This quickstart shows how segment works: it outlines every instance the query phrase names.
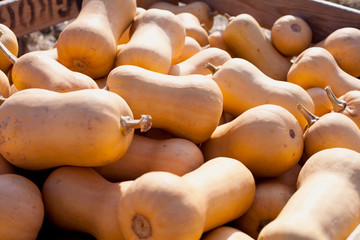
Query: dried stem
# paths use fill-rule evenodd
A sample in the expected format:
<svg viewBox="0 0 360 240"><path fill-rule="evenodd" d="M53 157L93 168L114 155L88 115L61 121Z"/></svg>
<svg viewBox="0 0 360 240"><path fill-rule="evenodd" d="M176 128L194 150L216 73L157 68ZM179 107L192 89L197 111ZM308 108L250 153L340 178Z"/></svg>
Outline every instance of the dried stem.
<svg viewBox="0 0 360 240"><path fill-rule="evenodd" d="M230 22L231 21L235 18L234 16L230 16L228 13L224 13L224 17Z"/></svg>
<svg viewBox="0 0 360 240"><path fill-rule="evenodd" d="M332 91L330 87L331 86L327 86L326 85L325 90L330 101L333 107L333 111L337 112L341 112L342 111L346 108L347 104L345 101L342 101L337 98L336 97Z"/></svg>
<svg viewBox="0 0 360 240"><path fill-rule="evenodd" d="M220 68L219 66L216 66L209 62L205 64L204 67L205 68L209 69L212 73L213 76Z"/></svg>
<svg viewBox="0 0 360 240"><path fill-rule="evenodd" d="M122 131L124 135L126 135L132 131L134 129L140 129L141 132L145 132L149 130L150 129L152 124L152 120L151 116L147 115L141 115L141 118L139 119L133 119L129 116L121 116L120 120L121 130Z"/></svg>
<svg viewBox="0 0 360 240"><path fill-rule="evenodd" d="M17 57L11 53L1 41L0 42L0 50L9 60L12 64L15 64L16 60L17 62ZM0 31L0 37L4 34L2 33L4 32Z"/></svg>
<svg viewBox="0 0 360 240"><path fill-rule="evenodd" d="M301 104L297 104L297 107L301 114L303 115L307 122L307 126L306 126L305 130L311 127L314 123L320 119L320 118L316 116L309 111Z"/></svg>

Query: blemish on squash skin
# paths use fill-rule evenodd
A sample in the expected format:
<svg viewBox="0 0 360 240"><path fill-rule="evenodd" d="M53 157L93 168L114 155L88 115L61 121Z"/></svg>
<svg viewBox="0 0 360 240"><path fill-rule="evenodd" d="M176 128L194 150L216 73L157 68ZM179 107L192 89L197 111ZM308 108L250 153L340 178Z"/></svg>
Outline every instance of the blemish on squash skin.
<svg viewBox="0 0 360 240"><path fill-rule="evenodd" d="M152 236L152 228L148 218L147 218L141 214L136 213L132 220L132 229L137 236L141 239L145 239Z"/></svg>
<svg viewBox="0 0 360 240"><path fill-rule="evenodd" d="M291 138L295 138L296 134L295 136L295 133L293 129L290 129L289 132L289 134Z"/></svg>

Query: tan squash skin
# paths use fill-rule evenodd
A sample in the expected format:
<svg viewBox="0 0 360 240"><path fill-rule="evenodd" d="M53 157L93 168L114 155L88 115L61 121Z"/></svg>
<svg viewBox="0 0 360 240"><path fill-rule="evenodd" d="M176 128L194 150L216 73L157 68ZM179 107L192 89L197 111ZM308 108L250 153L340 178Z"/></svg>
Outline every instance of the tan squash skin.
<svg viewBox="0 0 360 240"><path fill-rule="evenodd" d="M269 77L278 80L286 80L287 73L291 65L290 61L276 50L270 41L266 37L258 22L250 14L240 14L228 23L224 31L224 39L227 45L232 49L236 56L247 60L253 64Z"/></svg>
<svg viewBox="0 0 360 240"><path fill-rule="evenodd" d="M302 52L296 59L289 70L287 78L288 82L294 83L306 89L316 87L325 88L326 86L330 86L336 96L340 96L351 90L360 90L360 80L343 71L337 64L334 58L326 49L318 47L311 47Z"/></svg>
<svg viewBox="0 0 360 240"><path fill-rule="evenodd" d="M329 91L328 100L331 101L331 106L333 106L332 110L335 112L338 112L343 114L353 120L356 125L360 128L360 91L356 90L350 91L346 93L338 98L333 94L330 88L329 88L325 91Z"/></svg>
<svg viewBox="0 0 360 240"><path fill-rule="evenodd" d="M11 83L10 90L10 97L12 95L16 92L18 92L18 91L13 83L12 85Z"/></svg>
<svg viewBox="0 0 360 240"><path fill-rule="evenodd" d="M236 160L228 158L216 158L205 163L197 169L181 177L165 172L153 172L147 173L138 178L129 187L122 197L119 207L119 217L120 225L124 238L130 240L143 238L161 240L169 239L176 240L198 240L204 232L220 226L236 218L244 213L250 206L255 193L255 184L254 179L250 171L242 164Z"/></svg>
<svg viewBox="0 0 360 240"><path fill-rule="evenodd" d="M303 133L301 127L293 115L285 109L279 106L270 104L265 104L250 109L228 123L218 126L211 136L211 138L202 144L201 148L204 155L205 161L212 158L220 156L235 158L247 166L256 178L263 177L272 177L280 175L294 166L299 160L303 151Z"/></svg>
<svg viewBox="0 0 360 240"><path fill-rule="evenodd" d="M9 80L7 76L4 72L0 70L0 97L4 97L5 98L9 97L11 92Z"/></svg>
<svg viewBox="0 0 360 240"><path fill-rule="evenodd" d="M0 24L0 40L3 45L14 55L17 56L18 54L18 47L19 49L17 37L13 31L7 26L3 24ZM12 63L4 54L0 52L0 70L6 73L11 67Z"/></svg>
<svg viewBox="0 0 360 240"><path fill-rule="evenodd" d="M316 46L325 48L332 54L340 68L349 74L355 77L360 77L360 70L358 64L360 61L360 29L349 27L345 27L334 31L327 37L322 41L314 45Z"/></svg>
<svg viewBox="0 0 360 240"><path fill-rule="evenodd" d="M79 72L72 71L55 60L51 57L38 51L34 51L25 54L18 58L12 68L12 81L18 90L22 90L30 88L40 88L60 92L65 92L74 91L82 89L97 89L98 87L95 81L88 76Z"/></svg>
<svg viewBox="0 0 360 240"><path fill-rule="evenodd" d="M48 219L54 224L59 227L67 230L83 232L90 234L99 240L123 240L118 221L118 205L123 194L131 182L112 183L106 180L97 173L94 169L90 168L74 167L66 166L55 169L48 177L44 183L42 191L45 209Z"/></svg>
<svg viewBox="0 0 360 240"><path fill-rule="evenodd" d="M297 16L291 15L284 15L276 20L273 25L271 29L271 39L273 44L279 52L286 56L296 56L309 47L312 41L312 31L310 27L303 18Z"/></svg>
<svg viewBox="0 0 360 240"><path fill-rule="evenodd" d="M302 167L300 164L296 164L296 165L284 173L276 177L270 179L272 179L271 181L282 184L286 185L291 188L295 190L297 189L297 181L299 173Z"/></svg>
<svg viewBox="0 0 360 240"><path fill-rule="evenodd" d="M33 88L19 91L6 100L0 107L0 152L9 162L18 167L30 170L39 170L64 165L91 166L98 166L110 163L117 160L124 154L131 142L133 134L133 128L126 134L123 123L120 123L121 116L128 116L132 119L132 113L129 107L121 97L109 91L98 89L88 89L65 93L59 93L47 90Z"/></svg>
<svg viewBox="0 0 360 240"><path fill-rule="evenodd" d="M218 85L222 92L224 99L224 111L234 115L238 116L245 111L253 107L263 104L275 104L283 107L292 113L296 118L304 130L306 125L306 121L297 109L297 103L301 103L305 106L306 105L309 111L314 112L314 104L308 93L303 89L295 84L275 80L265 75L261 71L248 61L238 58L233 58L222 65L218 71L211 77Z"/></svg>
<svg viewBox="0 0 360 240"><path fill-rule="evenodd" d="M186 36L183 49L180 55L176 58L172 60L172 64L177 64L181 62L186 60L202 50L202 48L198 42L194 39L191 37Z"/></svg>
<svg viewBox="0 0 360 240"><path fill-rule="evenodd" d="M332 112L319 117L304 112L304 117L308 116L310 122L309 123L309 127L304 134L304 150L307 157L310 157L317 152L325 149L339 147L347 148L355 151L360 152L360 131L356 124L352 120L346 116L340 113ZM301 108L300 111L304 111Z"/></svg>
<svg viewBox="0 0 360 240"><path fill-rule="evenodd" d="M12 173L16 173L15 167L12 165L0 154L0 176L1 174Z"/></svg>
<svg viewBox="0 0 360 240"><path fill-rule="evenodd" d="M221 226L204 234L201 240L255 240L243 232L238 230L238 229L228 226Z"/></svg>
<svg viewBox="0 0 360 240"><path fill-rule="evenodd" d="M298 181L298 189L284 207L276 219L264 227L259 236L258 240L320 240L345 240L360 222L359 186L360 178L360 154L352 150L343 148L333 148L321 151L310 157L301 170Z"/></svg>
<svg viewBox="0 0 360 240"><path fill-rule="evenodd" d="M123 33L120 37L117 42L117 45L124 44L128 43L130 40L130 32L131 24ZM134 19L135 20L138 15L146 11L146 9L139 7L137 7L136 10L136 15Z"/></svg>
<svg viewBox="0 0 360 240"><path fill-rule="evenodd" d="M41 193L36 185L28 179L20 175L14 174L1 174L0 179L0 239L32 240L36 240L44 219L44 207Z"/></svg>
<svg viewBox="0 0 360 240"><path fill-rule="evenodd" d="M203 24L204 24L205 29L210 30L213 26L214 20L214 16L216 12L211 11L211 9L207 3L202 1L195 1L188 3L184 5L172 4L168 2L170 1L158 1L151 5L151 8L156 8L170 11L174 13L175 14L186 12L190 13L196 16L202 25Z"/></svg>
<svg viewBox="0 0 360 240"><path fill-rule="evenodd" d="M192 37L193 38L203 47L209 44L208 37L208 32L202 27L200 22L198 18L194 15L190 13L186 12L182 12L184 13L180 13L176 14L176 15L184 25L186 32L186 36Z"/></svg>
<svg viewBox="0 0 360 240"><path fill-rule="evenodd" d="M205 162L201 151L195 144L188 140L180 138L175 138L163 140L157 140L135 134L129 147L125 154L118 160L113 163L104 166L96 167L95 170L109 181L116 182L127 180L133 180L138 177L147 172L154 171L166 171L181 176L199 167Z"/></svg>
<svg viewBox="0 0 360 240"><path fill-rule="evenodd" d="M216 65L221 65L231 59L231 56L224 50L217 48L210 47L212 48L207 48L202 50L195 54L191 57L184 61L177 64L172 65L168 73L169 75L182 76L193 74L197 74L208 75L212 72L205 66L209 63Z"/></svg>
<svg viewBox="0 0 360 240"><path fill-rule="evenodd" d="M317 87L314 87L306 89L307 93L309 94L313 101L315 107L314 114L319 117L327 113L330 113L333 107L328 97L324 88Z"/></svg>
<svg viewBox="0 0 360 240"><path fill-rule="evenodd" d="M94 79L102 77L109 73L113 66L116 56L116 44L119 38L134 19L136 14L136 0L130 0L116 1L110 0L84 0L79 14L76 19L64 28L60 34L56 45L58 52L59 62L71 70L83 73Z"/></svg>
<svg viewBox="0 0 360 240"><path fill-rule="evenodd" d="M253 238L257 240L258 235L262 228L275 219L281 211L287 202L296 190L284 184L274 181L271 179L264 179L256 183L256 189L255 198L250 208L246 212L246 213L239 218L233 221L232 226L244 232Z"/></svg>
<svg viewBox="0 0 360 240"><path fill-rule="evenodd" d="M216 83L206 76L196 74L184 76L172 76L151 71L135 66L127 65L114 68L108 76L107 84L110 91L114 92L123 97L130 107L135 117L140 116L140 114L149 114L152 118L152 126L155 128L160 128L165 130L177 137L185 138L196 143L200 143L208 139L217 126L222 113L222 94Z"/></svg>
<svg viewBox="0 0 360 240"><path fill-rule="evenodd" d="M208 38L209 40L209 46L212 47L216 47L226 51L230 54L231 57L235 57L235 55L231 49L227 46L224 40L224 30L216 30L209 34Z"/></svg>
<svg viewBox="0 0 360 240"><path fill-rule="evenodd" d="M154 9L150 9L145 12L137 16L130 28L130 41L121 50L117 56L115 64L116 66L125 65L133 65L157 72L167 74L170 68L172 60L178 57L181 53L184 45L186 33L185 28L181 21L172 13L166 10Z"/></svg>

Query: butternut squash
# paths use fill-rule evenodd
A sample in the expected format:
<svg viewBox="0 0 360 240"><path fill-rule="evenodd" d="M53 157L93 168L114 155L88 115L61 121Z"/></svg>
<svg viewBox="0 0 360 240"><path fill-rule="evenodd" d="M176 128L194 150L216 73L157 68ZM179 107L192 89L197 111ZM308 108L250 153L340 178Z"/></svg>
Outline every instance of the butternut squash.
<svg viewBox="0 0 360 240"><path fill-rule="evenodd" d="M0 96L5 98L9 97L11 92L9 80L7 76L4 72L0 70Z"/></svg>
<svg viewBox="0 0 360 240"><path fill-rule="evenodd" d="M231 56L224 50L218 48L214 48L210 47L202 50L195 54L191 57L177 64L172 65L168 73L169 75L182 76L193 74L198 74L207 75L213 73L206 67L208 63L215 65L221 65L231 59Z"/></svg>
<svg viewBox="0 0 360 240"><path fill-rule="evenodd" d="M191 240L200 239L202 233L220 226L242 215L249 207L253 200L255 192L255 184L254 179L251 173L245 166L235 159L221 157L210 160L197 169L180 177L170 173L164 172L153 172L147 173L136 179L129 187L124 194L120 201L119 208L119 219L121 230L125 239L154 239Z"/></svg>
<svg viewBox="0 0 360 240"><path fill-rule="evenodd" d="M36 240L43 222L44 216L44 207L41 193L36 185L28 179L18 174L1 174L0 177L0 233L0 239L34 240Z"/></svg>
<svg viewBox="0 0 360 240"><path fill-rule="evenodd" d="M19 51L19 49L17 37L13 31L7 26L3 24L0 24L0 41L13 55L17 56ZM7 58L7 56L2 53L0 53L0 70L4 72L5 73L10 69L13 63Z"/></svg>
<svg viewBox="0 0 360 240"><path fill-rule="evenodd" d="M212 47L214 47L219 48L226 51L230 54L231 57L235 57L235 55L231 49L226 44L224 38L224 30L216 30L212 32L208 35L209 42L209 46Z"/></svg>
<svg viewBox="0 0 360 240"><path fill-rule="evenodd" d="M286 56L296 56L309 47L312 42L312 31L310 27L304 19L298 16L290 15L284 15L277 19L272 26L271 31L271 39L273 44L277 50L281 53Z"/></svg>
<svg viewBox="0 0 360 240"><path fill-rule="evenodd" d="M131 26L130 31L130 40L121 50L117 56L115 64L116 66L125 65L133 65L157 72L167 74L170 68L172 60L178 57L181 53L184 45L186 33L185 28L181 21L172 13L166 10L154 9L150 9L142 14L138 15Z"/></svg>
<svg viewBox="0 0 360 240"><path fill-rule="evenodd" d="M94 80L88 76L79 72L71 71L56 60L57 55L53 53L53 50L35 51L29 52L18 58L11 53L4 45L0 43L0 50L10 58L13 63L11 74L11 79L17 90L23 90L29 88L40 88L60 92L65 92L74 91L82 89L98 88L98 87Z"/></svg>
<svg viewBox="0 0 360 240"><path fill-rule="evenodd" d="M357 63L360 63L360 29L355 28L351 27L344 27L339 29L338 29L333 32L320 42L319 42L314 46L324 48L331 53L334 58L341 69L351 75L355 77L360 77L360 70Z"/></svg>
<svg viewBox="0 0 360 240"><path fill-rule="evenodd" d="M59 35L56 46L58 52L59 62L71 70L83 73L94 79L102 77L109 73L113 67L116 57L116 44L119 38L134 19L136 14L136 0L130 0L114 1L112 0L84 0L79 14L76 19L64 28Z"/></svg>
<svg viewBox="0 0 360 240"><path fill-rule="evenodd" d="M55 169L47 178L43 185L42 190L44 204L47 217L52 223L61 228L72 231L84 232L89 234L100 240L124 240L119 227L118 214L122 213L117 211L119 202L127 188L131 182L112 183L106 180L93 169L88 167L65 166Z"/></svg>
<svg viewBox="0 0 360 240"><path fill-rule="evenodd" d="M0 154L0 176L1 174L12 173L16 173L15 167L12 165Z"/></svg>
<svg viewBox="0 0 360 240"><path fill-rule="evenodd" d="M283 107L294 115L302 128L304 129L306 125L306 121L296 108L297 103L301 103L305 106L312 112L314 111L314 104L308 93L302 88L295 84L283 81L278 81L267 76L263 73L254 65L244 59L234 58L224 63L214 74L212 78L218 85L222 92L224 100L224 111L236 116L238 116L248 109L264 104L274 104Z"/></svg>
<svg viewBox="0 0 360 240"><path fill-rule="evenodd" d="M224 32L224 39L226 43L236 55L236 57L244 58L253 64L265 74L273 79L285 81L286 79L287 73L291 65L291 62L277 51L270 41L265 35L264 32L255 18L248 14L243 13L236 16L226 25Z"/></svg>
<svg viewBox="0 0 360 240"><path fill-rule="evenodd" d="M134 133L133 128L139 128L148 129L151 125L151 117L146 115L138 121L132 120L132 112L126 102L116 94L102 89L87 89L64 93L59 93L47 90L33 88L19 91L6 100L0 107L0 152L7 161L20 168L31 170L40 170L65 165L88 166L98 166L108 164L118 159L124 154L131 142Z"/></svg>
<svg viewBox="0 0 360 240"><path fill-rule="evenodd" d="M325 89L318 87L312 87L314 88L309 88L306 90L312 99L315 107L314 114L319 117L327 113L330 113L333 107L329 99L325 90Z"/></svg>
<svg viewBox="0 0 360 240"><path fill-rule="evenodd" d="M205 233L201 239L202 240L254 240L251 237L235 228L228 226L222 226Z"/></svg>
<svg viewBox="0 0 360 240"><path fill-rule="evenodd" d="M118 40L117 43L117 45L124 44L128 43L130 39L130 32L131 24L122 34ZM146 11L146 9L139 7L137 7L136 10L136 14L135 18L133 19L136 19L136 16L137 16L142 13Z"/></svg>
<svg viewBox="0 0 360 240"><path fill-rule="evenodd" d="M265 104L250 109L246 111L232 121L228 123L218 126L209 139L201 145L205 160L220 156L235 158L244 164L253 174L256 178L263 177L271 177L278 176L296 165L300 158L303 151L303 132L296 118L287 110L277 105Z"/></svg>
<svg viewBox="0 0 360 240"><path fill-rule="evenodd" d="M326 92L329 100L330 101L333 108L332 109L333 111L341 113L353 120L356 125L360 128L360 115L359 117L360 111L360 91L356 90L350 91L346 93L338 98L334 95L330 87L328 85L325 89Z"/></svg>
<svg viewBox="0 0 360 240"><path fill-rule="evenodd" d="M324 88L327 86L331 87L335 95L340 96L351 90L360 90L360 81L356 78L343 71L337 64L334 58L326 49L318 47L311 47L302 52L296 59L289 70L287 78L288 82L294 83L306 89L316 87Z"/></svg>
<svg viewBox="0 0 360 240"><path fill-rule="evenodd" d="M180 13L176 14L176 15L184 25L186 32L186 36L188 36L193 38L203 47L209 44L208 37L208 32L202 27L200 22L198 18L194 15L192 13L184 12Z"/></svg>
<svg viewBox="0 0 360 240"><path fill-rule="evenodd" d="M193 1L186 4L175 4L171 3L168 1L157 1L151 5L151 8L154 8L166 10L173 12L175 14L183 13L185 12L190 13L196 16L201 24L203 24L206 30L208 31L213 27L214 21L214 17L217 13L216 11L212 11L210 7L206 2L202 1Z"/></svg>
<svg viewBox="0 0 360 240"><path fill-rule="evenodd" d="M254 200L250 208L239 218L233 221L232 226L242 231L250 236L256 240L262 228L275 219L281 211L287 202L296 190L284 184L274 181L271 179L263 179L257 182L256 187L256 191Z"/></svg>
<svg viewBox="0 0 360 240"><path fill-rule="evenodd" d="M276 219L264 227L259 236L258 240L287 239L298 240L302 239L313 240L325 239L332 240L342 240L347 238L360 222L360 203L358 199L359 194L360 166L360 154L352 150L344 148L333 148L320 151L309 158L300 171L298 182L298 189L292 196L286 204Z"/></svg>
<svg viewBox="0 0 360 240"><path fill-rule="evenodd" d="M162 140L153 139L135 134L129 147L125 154L118 160L110 164L104 166L96 167L95 170L108 180L114 182L118 182L126 180L133 180L147 172L154 171L166 171L181 176L199 167L205 162L201 151L195 144L188 140L180 138L174 138Z"/></svg>
<svg viewBox="0 0 360 240"><path fill-rule="evenodd" d="M107 79L107 83L109 90L123 97L130 107L133 113L136 118L145 113L152 116L152 127L164 129L176 137L185 138L197 144L202 142L208 139L217 126L222 113L222 95L220 90L216 83L206 76L196 74L184 76L172 76L151 71L140 67L128 65L124 65L115 68L110 72Z"/></svg>
<svg viewBox="0 0 360 240"><path fill-rule="evenodd" d="M304 150L307 157L310 157L317 152L325 149L332 148L341 147L351 149L360 152L360 131L356 124L349 118L341 113L333 112L324 115L320 117L314 115L308 112L303 106L299 105L299 110L304 116L308 122L308 127L304 135Z"/></svg>
<svg viewBox="0 0 360 240"><path fill-rule="evenodd" d="M177 64L181 62L186 60L202 50L202 48L198 42L194 39L191 37L186 36L183 49L180 55L176 58L172 60L172 65ZM170 70L171 72L171 67Z"/></svg>

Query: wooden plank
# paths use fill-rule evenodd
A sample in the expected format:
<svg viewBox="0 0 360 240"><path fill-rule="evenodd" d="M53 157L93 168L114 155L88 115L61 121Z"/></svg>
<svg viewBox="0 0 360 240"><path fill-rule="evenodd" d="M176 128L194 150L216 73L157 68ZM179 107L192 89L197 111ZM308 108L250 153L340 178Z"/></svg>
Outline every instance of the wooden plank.
<svg viewBox="0 0 360 240"><path fill-rule="evenodd" d="M219 13L227 13L230 15L235 16L242 13L247 13L251 15L259 22L262 27L269 29L278 18L284 15L291 14L301 17L309 24L313 31L313 43L323 39L335 30L344 27L351 27L360 28L360 12L359 10L347 7L326 1L316 0L273 0L269 1L263 0L202 0L205 2L213 9L219 10ZM183 0L184 3L189 3L193 0Z"/></svg>
<svg viewBox="0 0 360 240"><path fill-rule="evenodd" d="M0 2L0 23L1 23L7 26L14 32L17 37L19 37L32 32L46 28L73 18L77 16L81 7L81 2L78 0L5 0Z"/></svg>

